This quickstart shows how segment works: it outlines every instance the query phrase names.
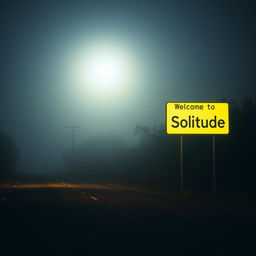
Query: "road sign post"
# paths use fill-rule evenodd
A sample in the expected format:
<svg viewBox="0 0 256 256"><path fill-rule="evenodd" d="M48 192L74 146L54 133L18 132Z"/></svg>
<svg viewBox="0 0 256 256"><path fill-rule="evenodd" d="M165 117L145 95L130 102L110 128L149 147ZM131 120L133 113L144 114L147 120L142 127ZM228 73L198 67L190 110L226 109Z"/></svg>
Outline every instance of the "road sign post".
<svg viewBox="0 0 256 256"><path fill-rule="evenodd" d="M213 160L212 158L213 166L213 195L216 196L216 172L215 157L215 136L213 136L212 145L212 156Z"/></svg>
<svg viewBox="0 0 256 256"><path fill-rule="evenodd" d="M184 137L180 136L180 194L183 195L183 138Z"/></svg>
<svg viewBox="0 0 256 256"><path fill-rule="evenodd" d="M194 103L190 102L166 102L166 130L167 134L180 135L180 191L182 195L184 189L183 184L183 141L182 134L205 134L212 135L212 154L213 176L213 182L212 186L213 194L216 195L216 163L215 165L216 158L215 154L216 150L215 141L215 134L229 134L229 107L228 103L202 103L198 102Z"/></svg>

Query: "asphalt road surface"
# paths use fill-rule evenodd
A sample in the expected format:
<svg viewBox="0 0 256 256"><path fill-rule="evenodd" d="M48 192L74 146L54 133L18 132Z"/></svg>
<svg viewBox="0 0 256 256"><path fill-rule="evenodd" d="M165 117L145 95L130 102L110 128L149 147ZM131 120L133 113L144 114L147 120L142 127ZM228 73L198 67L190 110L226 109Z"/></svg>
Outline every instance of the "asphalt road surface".
<svg viewBox="0 0 256 256"><path fill-rule="evenodd" d="M256 221L255 214L249 211L214 206L208 203L201 203L149 192L145 192L132 188L119 185L103 184L69 184L61 181L55 183L47 184L24 184L16 183L8 187L0 188L0 208L1 226L0 255L26 255L30 254L37 255L256 255Z"/></svg>

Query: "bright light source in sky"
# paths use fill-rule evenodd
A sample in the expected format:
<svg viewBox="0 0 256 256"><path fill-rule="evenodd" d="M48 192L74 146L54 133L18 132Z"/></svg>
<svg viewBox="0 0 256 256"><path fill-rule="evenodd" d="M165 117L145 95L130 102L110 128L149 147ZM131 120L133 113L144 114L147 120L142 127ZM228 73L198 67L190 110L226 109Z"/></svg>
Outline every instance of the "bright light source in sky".
<svg viewBox="0 0 256 256"><path fill-rule="evenodd" d="M113 86L118 84L118 83L122 82L122 78L124 78L124 70L125 72L121 59L116 56L112 55L108 53L105 53L94 57L91 61L91 63L89 69L87 73L88 77L95 86L99 87L99 89L103 89L103 87L107 87L104 89L111 89L108 87L113 87Z"/></svg>
<svg viewBox="0 0 256 256"><path fill-rule="evenodd" d="M87 93L99 96L114 95L118 94L123 93L131 83L132 74L131 73L131 69L132 67L130 59L125 51L121 51L119 47L108 47L110 46L101 47L97 46L89 49L79 56L79 60L75 69L75 75L76 79L81 87L85 89Z"/></svg>

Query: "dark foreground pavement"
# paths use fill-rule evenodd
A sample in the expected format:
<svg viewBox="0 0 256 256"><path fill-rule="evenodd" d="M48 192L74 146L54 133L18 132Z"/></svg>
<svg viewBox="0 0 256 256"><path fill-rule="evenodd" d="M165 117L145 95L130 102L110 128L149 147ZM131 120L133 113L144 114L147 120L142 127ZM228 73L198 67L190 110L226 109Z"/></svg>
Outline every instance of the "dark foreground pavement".
<svg viewBox="0 0 256 256"><path fill-rule="evenodd" d="M0 255L120 255L256 255L256 219L253 213L198 203L140 191L122 186L93 184L89 185L76 185L59 182L54 184L40 185L33 184L29 185L15 184L8 188L0 188L0 214L1 226Z"/></svg>

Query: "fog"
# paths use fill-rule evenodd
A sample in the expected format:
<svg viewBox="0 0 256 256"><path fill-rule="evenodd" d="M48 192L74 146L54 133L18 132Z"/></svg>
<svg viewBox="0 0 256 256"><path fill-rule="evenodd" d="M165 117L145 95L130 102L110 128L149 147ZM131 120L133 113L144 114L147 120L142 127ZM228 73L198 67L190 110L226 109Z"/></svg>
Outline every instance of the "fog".
<svg viewBox="0 0 256 256"><path fill-rule="evenodd" d="M1 11L1 43L0 48L1 60L0 129L13 137L20 154L17 168L19 172L33 174L56 173L66 168L63 156L72 146L71 130L66 126L80 126L75 141L75 147L79 147L96 136L116 136L129 148L141 143L139 137L133 135L136 124L161 127L164 123L165 101L218 101L225 96L237 100L246 95L255 95L254 76L251 65L255 56L254 48L256 35L251 35L255 25L254 10L243 3L231 5L221 1L193 3L180 1L167 1L160 4L153 1L96 1L92 2L78 1L45 1L38 3L31 1L14 1L13 3L5 2ZM89 84L80 85L74 72L78 68L80 56L86 58L88 52L97 45L109 46L122 52L129 58L129 82L120 84L117 93L113 90L91 94L87 91Z"/></svg>

